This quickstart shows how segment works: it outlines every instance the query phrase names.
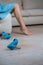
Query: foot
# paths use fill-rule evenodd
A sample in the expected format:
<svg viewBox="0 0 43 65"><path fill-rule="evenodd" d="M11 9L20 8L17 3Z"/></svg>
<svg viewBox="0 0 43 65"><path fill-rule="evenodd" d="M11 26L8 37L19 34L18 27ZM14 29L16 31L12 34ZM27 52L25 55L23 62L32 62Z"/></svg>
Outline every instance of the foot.
<svg viewBox="0 0 43 65"><path fill-rule="evenodd" d="M26 35L31 35L32 33L26 28L22 29L24 28L20 28L21 31Z"/></svg>

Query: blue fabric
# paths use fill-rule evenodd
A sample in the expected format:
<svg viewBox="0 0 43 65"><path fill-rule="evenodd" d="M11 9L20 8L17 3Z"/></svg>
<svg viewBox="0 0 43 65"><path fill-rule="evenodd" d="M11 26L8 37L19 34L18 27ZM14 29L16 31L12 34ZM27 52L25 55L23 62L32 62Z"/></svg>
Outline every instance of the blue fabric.
<svg viewBox="0 0 43 65"><path fill-rule="evenodd" d="M13 8L14 8L14 4L12 3L8 4L0 4L0 19L6 18L5 17L8 15L9 11L10 13Z"/></svg>

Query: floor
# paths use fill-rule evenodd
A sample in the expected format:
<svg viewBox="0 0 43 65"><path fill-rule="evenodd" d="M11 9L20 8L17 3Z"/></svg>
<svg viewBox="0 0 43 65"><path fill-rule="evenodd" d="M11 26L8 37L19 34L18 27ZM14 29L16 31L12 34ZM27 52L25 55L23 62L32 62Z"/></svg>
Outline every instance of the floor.
<svg viewBox="0 0 43 65"><path fill-rule="evenodd" d="M23 34L20 30L20 27L14 27L12 31L12 35L11 33L12 37L11 38L7 40L8 39L1 39L1 36L0 39L0 65L43 65L43 25L39 25L37 26L28 26L28 28L32 33L32 35L27 36ZM15 38L17 38L19 42L18 45L21 46L21 49L17 50L19 49L15 50L12 50L12 51L7 48L7 45Z"/></svg>

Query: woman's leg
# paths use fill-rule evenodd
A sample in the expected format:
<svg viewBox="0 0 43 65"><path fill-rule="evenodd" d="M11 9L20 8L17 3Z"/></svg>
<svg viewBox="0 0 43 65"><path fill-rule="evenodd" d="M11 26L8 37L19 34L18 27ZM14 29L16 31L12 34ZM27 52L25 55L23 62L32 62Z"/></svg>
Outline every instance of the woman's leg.
<svg viewBox="0 0 43 65"><path fill-rule="evenodd" d="M14 7L13 12L16 17L16 19L17 19L19 24L20 24L22 32L23 32L28 35L32 34L27 28L24 23L20 10L20 9L18 4L14 4Z"/></svg>

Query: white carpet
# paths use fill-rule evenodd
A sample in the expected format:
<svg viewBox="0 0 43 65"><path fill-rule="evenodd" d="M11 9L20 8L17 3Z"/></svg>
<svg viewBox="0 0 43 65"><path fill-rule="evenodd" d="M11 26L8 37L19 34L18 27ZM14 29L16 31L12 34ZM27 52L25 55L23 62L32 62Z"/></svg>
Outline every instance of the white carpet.
<svg viewBox="0 0 43 65"><path fill-rule="evenodd" d="M43 26L42 25L40 26L32 26L28 27L29 29L32 33L32 35L28 36L23 35L20 31L19 28L15 28L13 29L13 33L11 39L7 40L5 39L1 39L1 36L0 38L0 65L43 65ZM7 46L13 39L14 38L18 38L19 42L18 46L19 44L21 47L21 49L19 50L14 50L12 51L7 48ZM15 31L15 35L14 33ZM19 33L20 33L20 34L19 35Z"/></svg>

